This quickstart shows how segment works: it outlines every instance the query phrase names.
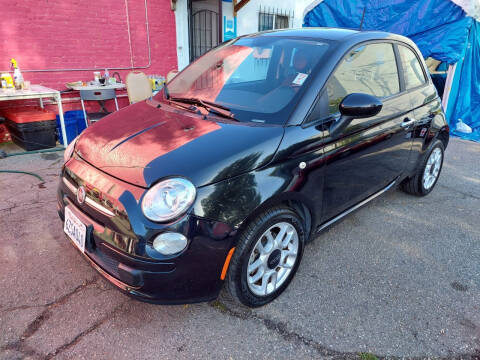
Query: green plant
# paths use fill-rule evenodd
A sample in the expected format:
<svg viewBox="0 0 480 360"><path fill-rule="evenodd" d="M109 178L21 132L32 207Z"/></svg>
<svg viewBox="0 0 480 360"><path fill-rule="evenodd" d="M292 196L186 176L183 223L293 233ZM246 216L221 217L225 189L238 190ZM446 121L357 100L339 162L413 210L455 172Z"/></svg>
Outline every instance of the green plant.
<svg viewBox="0 0 480 360"><path fill-rule="evenodd" d="M378 359L374 354L363 352L364 353L360 353L360 356L361 360L378 360Z"/></svg>

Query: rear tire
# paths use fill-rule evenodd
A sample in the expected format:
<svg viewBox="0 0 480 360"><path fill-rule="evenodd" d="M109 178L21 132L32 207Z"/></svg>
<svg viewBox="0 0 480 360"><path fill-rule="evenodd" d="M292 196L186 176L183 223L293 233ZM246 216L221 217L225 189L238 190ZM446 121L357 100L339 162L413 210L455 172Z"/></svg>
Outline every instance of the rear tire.
<svg viewBox="0 0 480 360"><path fill-rule="evenodd" d="M234 300L249 307L257 307L267 304L276 298L286 289L296 272L302 258L305 240L305 234L304 225L300 217L291 209L284 207L277 207L268 210L258 216L250 222L240 234L234 254L230 263L228 272L225 282L226 288Z"/></svg>
<svg viewBox="0 0 480 360"><path fill-rule="evenodd" d="M441 140L435 140L426 155L418 165L415 175L404 180L401 185L402 190L410 194L418 196L424 196L428 194L432 191L436 184L440 175L443 164L444 154L444 146Z"/></svg>

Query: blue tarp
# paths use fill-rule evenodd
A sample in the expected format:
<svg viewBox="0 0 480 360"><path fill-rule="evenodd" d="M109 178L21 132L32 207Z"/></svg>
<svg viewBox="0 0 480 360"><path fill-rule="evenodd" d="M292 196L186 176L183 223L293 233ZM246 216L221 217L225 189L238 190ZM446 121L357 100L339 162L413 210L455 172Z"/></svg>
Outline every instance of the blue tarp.
<svg viewBox="0 0 480 360"><path fill-rule="evenodd" d="M478 128L468 138L480 141L480 122L477 114L480 113L480 60L480 28L479 23L467 16L461 8L449 0L324 0L306 14L304 18L304 27L338 27L358 29L362 23L362 30L380 30L400 34L408 37L416 43L425 58L430 56L436 59L449 64L457 63L453 86L448 105L447 115L453 133L463 137L462 133L455 133L456 122L460 118L471 127Z"/></svg>
<svg viewBox="0 0 480 360"><path fill-rule="evenodd" d="M458 62L451 90L446 114L449 120L452 133L463 138L471 140L480 141L480 43L480 22L474 21L471 28L463 59ZM466 134L456 131L456 121L460 119L471 127L473 131L471 134Z"/></svg>

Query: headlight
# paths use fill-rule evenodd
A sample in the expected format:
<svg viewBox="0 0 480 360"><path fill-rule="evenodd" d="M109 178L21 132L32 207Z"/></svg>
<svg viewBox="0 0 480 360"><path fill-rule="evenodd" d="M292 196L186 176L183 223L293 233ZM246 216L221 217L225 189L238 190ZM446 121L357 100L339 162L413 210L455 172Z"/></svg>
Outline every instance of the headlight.
<svg viewBox="0 0 480 360"><path fill-rule="evenodd" d="M68 146L66 148L64 152L64 163L65 163L70 159L73 154L76 142L78 138L78 136L73 140L72 140Z"/></svg>
<svg viewBox="0 0 480 360"><path fill-rule="evenodd" d="M172 178L160 182L147 191L142 201L142 210L144 214L149 220L157 222L164 222L175 219L184 213L191 205L195 199L196 191L194 185L188 180L181 178Z"/></svg>

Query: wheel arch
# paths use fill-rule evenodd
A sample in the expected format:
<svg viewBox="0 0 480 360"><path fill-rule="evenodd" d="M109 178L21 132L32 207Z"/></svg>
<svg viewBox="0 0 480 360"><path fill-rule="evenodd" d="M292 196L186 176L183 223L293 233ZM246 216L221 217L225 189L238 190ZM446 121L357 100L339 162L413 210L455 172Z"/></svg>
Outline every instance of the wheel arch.
<svg viewBox="0 0 480 360"><path fill-rule="evenodd" d="M444 145L444 149L446 149L448 145L449 141L449 128L448 126L444 126L438 133L437 138L442 141L443 145Z"/></svg>
<svg viewBox="0 0 480 360"><path fill-rule="evenodd" d="M430 126L429 132L429 136L426 136L423 145L423 151L426 151L435 140L437 139L441 140L443 144L445 149L446 149L449 142L449 127L446 120L445 115L442 113L435 116L432 120Z"/></svg>
<svg viewBox="0 0 480 360"><path fill-rule="evenodd" d="M293 192L288 192L279 194L268 199L258 206L242 220L237 230L241 232L249 223L253 219L262 213L269 209L280 206L284 206L289 208L297 214L303 221L305 228L305 238L308 243L313 232L315 215L314 206L311 202L299 193Z"/></svg>

